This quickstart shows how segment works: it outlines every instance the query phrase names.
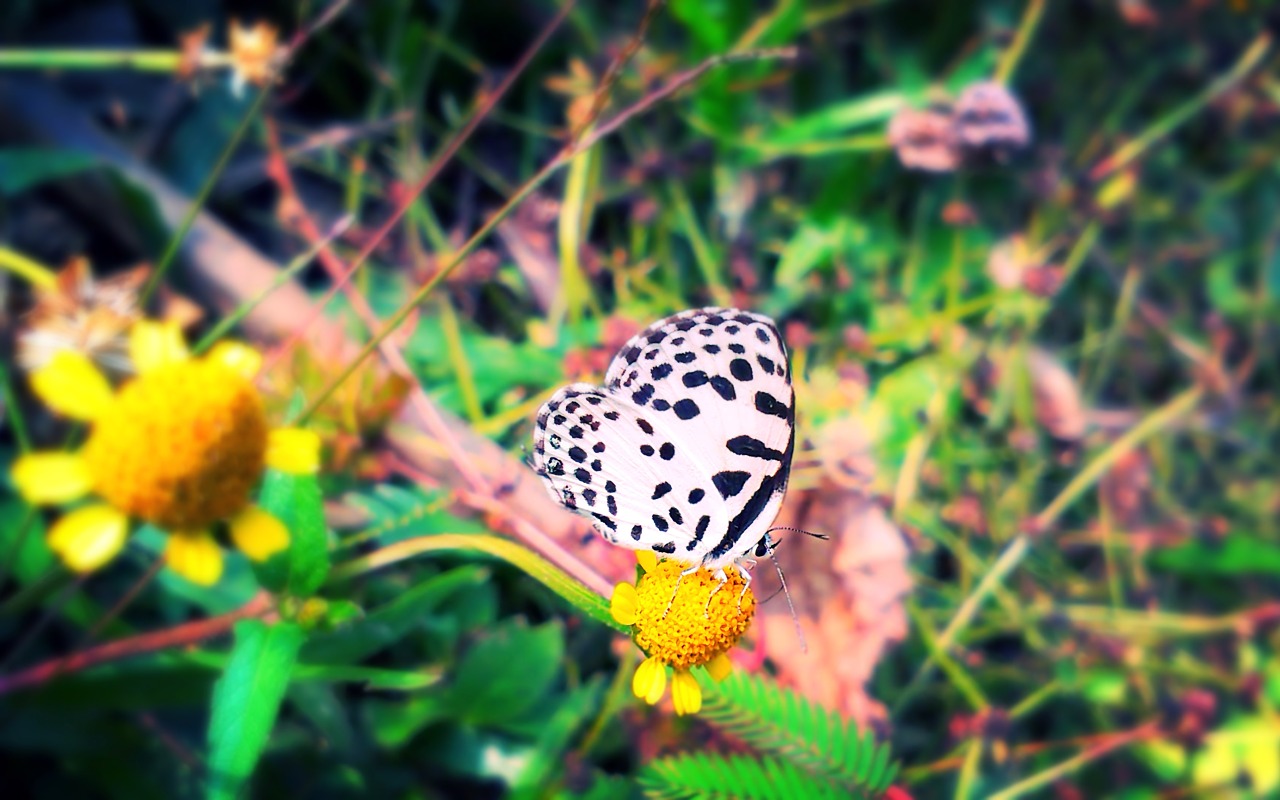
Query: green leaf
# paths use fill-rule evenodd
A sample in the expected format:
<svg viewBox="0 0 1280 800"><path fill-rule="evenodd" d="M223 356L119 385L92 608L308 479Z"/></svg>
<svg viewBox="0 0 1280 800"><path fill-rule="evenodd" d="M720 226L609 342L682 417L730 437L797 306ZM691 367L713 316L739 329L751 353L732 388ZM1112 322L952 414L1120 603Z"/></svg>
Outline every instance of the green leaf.
<svg viewBox="0 0 1280 800"><path fill-rule="evenodd" d="M807 773L784 760L772 758L758 759L739 755L726 757L704 753L695 753L660 759L651 763L639 777L647 797L662 800L789 800L796 798L811 800L843 800L872 797L867 793L853 793L821 778Z"/></svg>
<svg viewBox="0 0 1280 800"><path fill-rule="evenodd" d="M883 791L892 780L897 768L890 765L888 746L877 746L871 731L861 735L854 724L761 676L734 673L718 684L706 679L702 680L706 693L701 718L764 753L780 757L832 782L854 789L863 789L872 793Z"/></svg>
<svg viewBox="0 0 1280 800"><path fill-rule="evenodd" d="M589 722L598 711L605 684L602 678L597 679L557 699L553 712L541 727L535 747L524 770L519 777L511 793L510 800L535 800L545 796L546 787L555 783L553 776L558 775L564 766L566 752L576 732Z"/></svg>
<svg viewBox="0 0 1280 800"><path fill-rule="evenodd" d="M314 594L323 583L330 569L330 561L326 526L324 520L322 494L315 475L294 475L268 468L263 484L260 501L262 507L282 521L290 531L290 542L287 549L273 556L255 569L264 586L276 592L287 591L293 595L305 597Z"/></svg>
<svg viewBox="0 0 1280 800"><path fill-rule="evenodd" d="M512 622L498 628L468 651L456 669L452 687L449 694L452 710L457 716L474 725L492 725L518 719L543 699L559 676L564 652L563 629L559 623L550 623L534 628Z"/></svg>
<svg viewBox="0 0 1280 800"><path fill-rule="evenodd" d="M1213 544L1193 539L1177 547L1152 552L1151 562L1154 567L1172 572L1196 575L1236 576L1241 575L1280 575L1280 545L1262 540L1247 534L1238 532L1229 534L1224 540Z"/></svg>
<svg viewBox="0 0 1280 800"><path fill-rule="evenodd" d="M305 637L301 629L292 623L269 625L259 620L243 620L234 626L235 639L230 662L214 689L209 730L209 780L205 796L211 800L238 797L245 783L252 774L274 724L297 656Z"/></svg>
<svg viewBox="0 0 1280 800"><path fill-rule="evenodd" d="M99 167L102 163L89 154L69 150L29 148L0 149L0 195L12 196L49 181L55 180Z"/></svg>
<svg viewBox="0 0 1280 800"><path fill-rule="evenodd" d="M411 631L422 626L436 607L455 593L467 587L479 585L488 579L489 571L479 566L463 566L426 579L406 591L399 592L392 601L382 605L348 627L330 633L314 635L304 649L303 660L310 663L346 664L364 660L403 638Z"/></svg>

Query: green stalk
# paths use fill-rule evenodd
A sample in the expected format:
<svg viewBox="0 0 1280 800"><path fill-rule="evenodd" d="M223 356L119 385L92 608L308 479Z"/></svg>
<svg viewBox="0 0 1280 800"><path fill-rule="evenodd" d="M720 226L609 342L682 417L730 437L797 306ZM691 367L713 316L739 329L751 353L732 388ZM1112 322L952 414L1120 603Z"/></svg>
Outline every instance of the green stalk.
<svg viewBox="0 0 1280 800"><path fill-rule="evenodd" d="M1098 180L1125 167L1143 155L1152 147L1213 102L1219 96L1237 85L1257 67L1270 52L1272 44L1272 36L1264 31L1257 36L1232 68L1211 83L1201 92L1159 119L1136 138L1128 142L1102 161L1091 171L1090 176L1093 180Z"/></svg>
<svg viewBox="0 0 1280 800"><path fill-rule="evenodd" d="M197 196L190 205L187 212L158 261L154 272L140 294L140 303L144 305L158 287L164 275L172 263L193 224L235 151L264 106L270 91L264 87L258 91L257 95L223 149L216 163L208 175Z"/></svg>
<svg viewBox="0 0 1280 800"><path fill-rule="evenodd" d="M175 73L179 70L183 62L183 53L173 50L77 49L0 49L0 68L51 70L88 70L133 69L141 71Z"/></svg>
<svg viewBox="0 0 1280 800"><path fill-rule="evenodd" d="M610 613L608 600L600 596L529 549L503 538L482 534L440 534L409 539L386 546L374 552L335 567L328 580L331 584L354 578L423 554L441 552L466 552L483 553L506 561L542 583L588 616L605 625L623 632L629 629L614 621Z"/></svg>

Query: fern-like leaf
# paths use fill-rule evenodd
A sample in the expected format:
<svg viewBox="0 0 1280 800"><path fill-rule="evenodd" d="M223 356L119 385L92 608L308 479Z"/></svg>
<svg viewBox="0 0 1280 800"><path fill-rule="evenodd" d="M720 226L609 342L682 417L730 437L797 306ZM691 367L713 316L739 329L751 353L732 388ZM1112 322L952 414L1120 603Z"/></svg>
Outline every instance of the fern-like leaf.
<svg viewBox="0 0 1280 800"><path fill-rule="evenodd" d="M766 757L760 760L740 755L726 757L712 754L696 753L660 759L651 763L638 778L646 796L652 800L811 800L849 800L868 794L851 795L849 789L806 771L784 760Z"/></svg>
<svg viewBox="0 0 1280 800"><path fill-rule="evenodd" d="M735 673L718 684L706 681L706 698L700 716L711 724L751 745L762 753L776 755L843 786L876 795L884 791L896 775L897 765L891 763L888 745L877 745L871 732L860 735L856 726L834 713L778 686L766 677Z"/></svg>

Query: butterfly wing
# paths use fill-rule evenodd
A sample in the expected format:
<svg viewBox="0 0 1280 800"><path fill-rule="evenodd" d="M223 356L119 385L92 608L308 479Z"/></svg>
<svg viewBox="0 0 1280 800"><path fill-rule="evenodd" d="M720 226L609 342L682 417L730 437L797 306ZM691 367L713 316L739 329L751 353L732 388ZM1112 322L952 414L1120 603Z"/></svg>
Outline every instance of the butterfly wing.
<svg viewBox="0 0 1280 800"><path fill-rule="evenodd" d="M702 540L711 530L724 530L728 523L723 505L690 488L705 482L701 465L693 459L694 447L675 443L657 423L657 412L639 407L617 393L579 382L562 388L541 407L535 425L533 465L553 499L586 518L609 542L632 549L646 549L692 563L701 559Z"/></svg>
<svg viewBox="0 0 1280 800"><path fill-rule="evenodd" d="M681 452L688 450L695 467L690 492L702 490L722 512L711 516L712 532L695 538L687 560L699 561L714 569L754 550L777 514L785 492L794 444L794 399L786 349L775 323L767 317L734 309L706 308L683 312L660 321L633 337L618 353L606 374L606 390L649 416L654 429Z"/></svg>

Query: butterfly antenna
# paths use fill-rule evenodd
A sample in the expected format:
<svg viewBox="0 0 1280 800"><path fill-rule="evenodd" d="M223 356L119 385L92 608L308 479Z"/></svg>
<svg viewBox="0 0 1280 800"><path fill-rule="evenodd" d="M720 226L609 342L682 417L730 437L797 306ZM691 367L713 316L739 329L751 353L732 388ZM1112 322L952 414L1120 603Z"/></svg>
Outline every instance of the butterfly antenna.
<svg viewBox="0 0 1280 800"><path fill-rule="evenodd" d="M826 541L830 540L829 536L825 534L817 533L799 528L788 526L777 526L769 529L769 533L776 530L781 530L804 534L814 538Z"/></svg>
<svg viewBox="0 0 1280 800"><path fill-rule="evenodd" d="M776 557L775 550L771 543L768 550L771 559L772 559L780 581L781 589L787 600L788 606L794 622L796 631L801 647L802 653L807 653L807 644L782 570L779 562Z"/></svg>

